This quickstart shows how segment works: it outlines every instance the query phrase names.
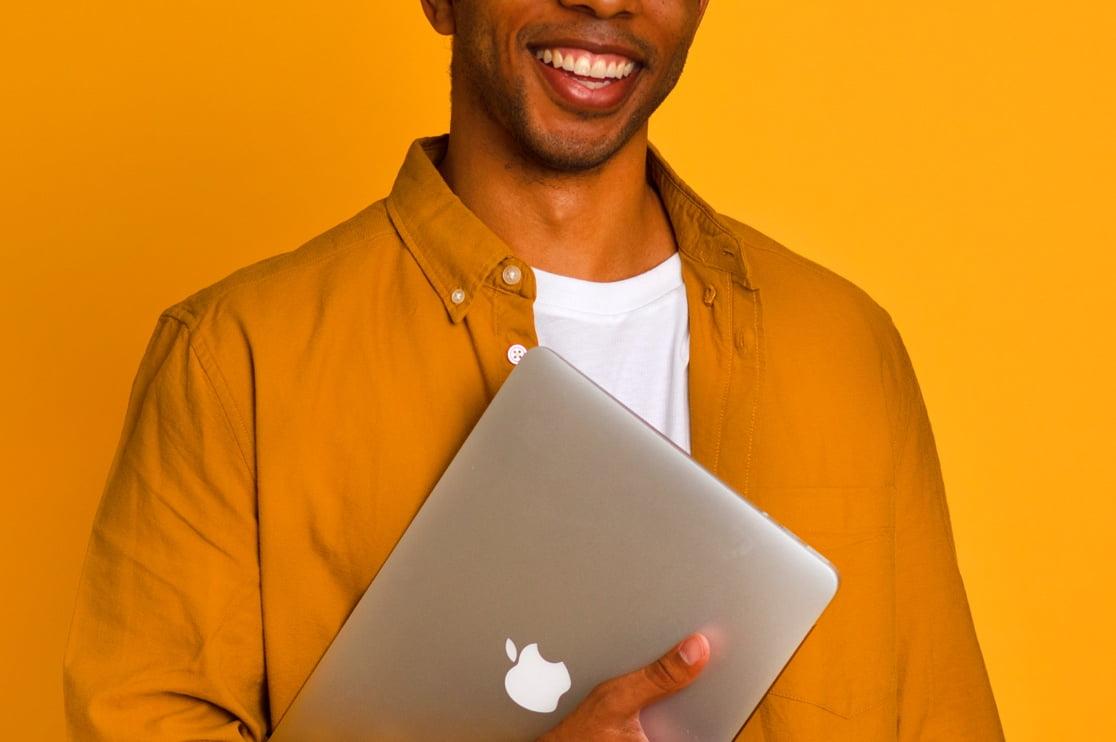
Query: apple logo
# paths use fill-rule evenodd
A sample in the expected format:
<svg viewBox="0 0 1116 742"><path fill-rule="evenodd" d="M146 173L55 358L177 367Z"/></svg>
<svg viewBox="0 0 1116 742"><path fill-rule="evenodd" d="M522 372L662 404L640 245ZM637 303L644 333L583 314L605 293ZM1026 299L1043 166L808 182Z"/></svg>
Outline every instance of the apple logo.
<svg viewBox="0 0 1116 742"><path fill-rule="evenodd" d="M520 706L528 710L541 713L550 713L556 709L559 699L571 686L570 676L564 662L549 662L541 656L536 643L529 644L519 654L513 641L508 637L505 648L508 658L515 664L507 673L505 679L505 689L512 700Z"/></svg>

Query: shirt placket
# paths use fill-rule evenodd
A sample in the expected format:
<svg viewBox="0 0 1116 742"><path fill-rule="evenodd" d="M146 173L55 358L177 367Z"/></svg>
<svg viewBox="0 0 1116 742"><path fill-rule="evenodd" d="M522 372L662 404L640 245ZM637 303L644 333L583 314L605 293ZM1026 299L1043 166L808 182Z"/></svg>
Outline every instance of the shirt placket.
<svg viewBox="0 0 1116 742"><path fill-rule="evenodd" d="M691 438L691 456L742 494L749 488L752 449L759 395L761 358L758 292L734 281L731 273L710 266L691 256L683 254L683 278L686 289L690 330L690 362L688 371ZM731 457L723 455L726 441L732 446Z"/></svg>
<svg viewBox="0 0 1116 742"><path fill-rule="evenodd" d="M488 399L492 398L527 351L538 344L533 312L533 304L536 292L534 277L529 267L517 258L509 256L496 265L479 285L473 305L464 320L472 339L485 383Z"/></svg>

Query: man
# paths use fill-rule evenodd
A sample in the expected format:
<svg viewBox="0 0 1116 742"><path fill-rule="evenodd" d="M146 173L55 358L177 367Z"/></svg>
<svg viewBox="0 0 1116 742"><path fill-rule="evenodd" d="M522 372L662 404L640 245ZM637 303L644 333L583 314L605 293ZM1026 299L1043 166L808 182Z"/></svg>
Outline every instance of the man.
<svg viewBox="0 0 1116 742"><path fill-rule="evenodd" d="M843 575L839 594L738 736L738 740L993 740L1003 738L960 578L931 427L908 356L889 316L858 288L738 222L717 214L681 181L647 143L647 119L677 81L706 0L421 0L433 28L453 37L451 133L415 142L389 196L302 247L246 268L166 309L156 325L135 380L123 432L93 530L65 661L68 722L74 738L116 740L263 739L277 722L525 347L544 341L585 368L724 480L826 553ZM709 658L708 642L692 634L656 662L600 686L546 740L640 740L639 708L694 681Z"/></svg>

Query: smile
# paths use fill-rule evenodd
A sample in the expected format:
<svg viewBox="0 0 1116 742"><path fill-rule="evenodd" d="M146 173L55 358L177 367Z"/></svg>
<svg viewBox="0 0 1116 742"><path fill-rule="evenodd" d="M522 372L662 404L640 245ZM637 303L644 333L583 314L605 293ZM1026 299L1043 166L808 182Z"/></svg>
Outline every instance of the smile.
<svg viewBox="0 0 1116 742"><path fill-rule="evenodd" d="M592 113L599 115L616 111L630 95L643 67L639 61L623 54L613 52L595 52L573 46L549 46L530 49L537 62L537 68L552 96L563 108L582 114Z"/></svg>
<svg viewBox="0 0 1116 742"><path fill-rule="evenodd" d="M595 54L586 50L567 48L538 49L535 53L536 58L555 69L573 73L580 83L591 89L598 89L607 85L613 81L623 79L631 75L636 66L636 62L623 56L614 54Z"/></svg>

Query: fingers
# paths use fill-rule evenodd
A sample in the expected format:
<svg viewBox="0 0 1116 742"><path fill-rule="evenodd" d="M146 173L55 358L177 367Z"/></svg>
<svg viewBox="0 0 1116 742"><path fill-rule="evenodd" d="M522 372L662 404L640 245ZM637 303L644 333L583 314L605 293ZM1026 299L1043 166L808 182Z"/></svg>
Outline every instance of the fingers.
<svg viewBox="0 0 1116 742"><path fill-rule="evenodd" d="M599 690L605 696L601 701L611 712L623 717L634 715L644 707L687 686L696 679L708 661L709 653L709 642L700 632L689 636L656 661L644 667L605 683Z"/></svg>

